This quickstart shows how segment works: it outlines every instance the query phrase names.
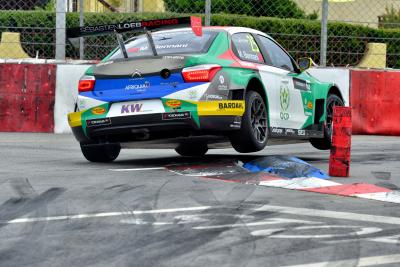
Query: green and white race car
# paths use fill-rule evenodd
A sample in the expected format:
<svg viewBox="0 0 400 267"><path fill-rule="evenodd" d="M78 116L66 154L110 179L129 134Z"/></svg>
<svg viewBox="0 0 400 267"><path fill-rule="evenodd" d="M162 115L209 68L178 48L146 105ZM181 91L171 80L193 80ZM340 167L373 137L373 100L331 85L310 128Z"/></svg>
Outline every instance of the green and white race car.
<svg viewBox="0 0 400 267"><path fill-rule="evenodd" d="M240 153L260 151L268 144L298 141L310 141L313 146L319 149L330 149L333 106L343 106L344 102L339 89L334 83L321 83L305 70L311 66L311 59L300 59L299 64L275 41L265 33L253 29L234 27L203 27L200 34L191 28L182 28L156 31L137 36L124 42L100 63L89 68L79 83L79 93L75 112L68 115L69 124L76 138L80 143L83 154L90 162L109 162L117 158L121 148L145 148L158 147L173 148L182 156L202 156L211 148L220 147L228 142ZM159 20L158 25L167 25L167 20Z"/></svg>

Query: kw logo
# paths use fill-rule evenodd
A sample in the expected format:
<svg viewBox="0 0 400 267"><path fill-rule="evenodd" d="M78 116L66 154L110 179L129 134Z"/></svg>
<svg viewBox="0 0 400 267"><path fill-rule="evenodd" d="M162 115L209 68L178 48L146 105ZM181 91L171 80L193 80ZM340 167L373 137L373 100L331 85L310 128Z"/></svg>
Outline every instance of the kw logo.
<svg viewBox="0 0 400 267"><path fill-rule="evenodd" d="M131 113L140 112L142 109L143 104L135 103L137 104L122 105L121 110L121 114L127 114Z"/></svg>

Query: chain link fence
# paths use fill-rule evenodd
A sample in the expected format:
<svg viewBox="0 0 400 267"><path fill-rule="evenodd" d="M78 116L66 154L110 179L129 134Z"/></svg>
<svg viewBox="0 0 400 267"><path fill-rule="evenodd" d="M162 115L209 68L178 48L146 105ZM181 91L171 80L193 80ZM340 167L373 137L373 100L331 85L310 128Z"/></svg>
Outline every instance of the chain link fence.
<svg viewBox="0 0 400 267"><path fill-rule="evenodd" d="M237 0L233 1L229 0L24 0L8 1L0 0L0 27L3 35L0 47L0 58L12 58L21 57L21 50L30 57L55 58L57 53L64 49L67 58L101 59L111 51L117 44L114 36L89 37L84 39L84 44L80 50L67 40L65 50L61 32L65 33L64 12L66 16L66 27L77 27L80 22L86 25L94 25L146 19L164 18L198 14L211 19L210 25L244 26L258 29L269 34L285 47L295 58L307 56L312 58L318 64L324 62L326 52L326 65L339 66L363 64L363 58L367 53L372 60L383 61L378 64L393 68L400 68L400 0ZM323 14L327 14L328 27L326 49L321 34L321 25L324 25ZM19 50L19 41L16 35L7 33L19 33L21 46ZM131 34L124 34L124 38L129 38ZM205 11L210 9L210 15Z"/></svg>

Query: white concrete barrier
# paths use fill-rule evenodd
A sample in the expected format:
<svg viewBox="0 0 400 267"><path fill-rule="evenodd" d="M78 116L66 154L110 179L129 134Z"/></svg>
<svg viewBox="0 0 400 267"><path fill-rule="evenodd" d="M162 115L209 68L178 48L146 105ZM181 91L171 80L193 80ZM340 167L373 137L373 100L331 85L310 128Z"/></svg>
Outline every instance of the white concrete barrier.
<svg viewBox="0 0 400 267"><path fill-rule="evenodd" d="M54 133L70 133L71 130L68 124L67 118L67 114L73 112L77 96L78 90L77 90L79 79L83 75L90 65L58 64L57 67L56 86L56 90L54 112Z"/></svg>
<svg viewBox="0 0 400 267"><path fill-rule="evenodd" d="M332 82L336 84L338 86L343 98L344 98L345 106L349 106L350 104L350 69L348 68L338 68L328 67L326 68L312 68L308 70L307 71L316 78L322 82Z"/></svg>

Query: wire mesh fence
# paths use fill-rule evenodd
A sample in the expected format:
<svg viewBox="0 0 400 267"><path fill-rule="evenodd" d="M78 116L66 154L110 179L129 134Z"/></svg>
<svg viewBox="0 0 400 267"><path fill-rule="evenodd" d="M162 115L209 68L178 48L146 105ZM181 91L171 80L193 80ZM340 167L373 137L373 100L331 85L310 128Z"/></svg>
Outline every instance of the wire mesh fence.
<svg viewBox="0 0 400 267"><path fill-rule="evenodd" d="M204 16L207 4L211 4L211 25L251 27L268 33L280 43L296 58L307 56L312 58L316 63L320 63L321 53L321 23L324 1L329 1L327 45L327 65L342 66L363 64L363 58L367 53L372 61L379 61L378 66L400 68L400 0L237 0L233 1L229 0L20 0L10 1L0 0L0 29L3 35L0 47L0 58L34 57L45 58L55 58L56 51L56 34L66 29L56 29L56 23L60 13L56 13L56 3L64 5L66 14L66 27L79 27L79 12L83 10L83 21L85 25L94 25L148 19L173 17L197 14ZM85 37L84 59L100 59L107 55L117 44L114 36ZM67 40L65 48L67 58L79 59L79 49ZM125 34L124 38L129 38L131 34Z"/></svg>

